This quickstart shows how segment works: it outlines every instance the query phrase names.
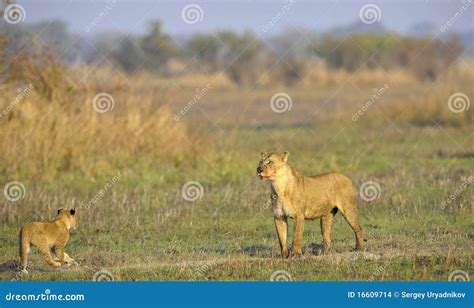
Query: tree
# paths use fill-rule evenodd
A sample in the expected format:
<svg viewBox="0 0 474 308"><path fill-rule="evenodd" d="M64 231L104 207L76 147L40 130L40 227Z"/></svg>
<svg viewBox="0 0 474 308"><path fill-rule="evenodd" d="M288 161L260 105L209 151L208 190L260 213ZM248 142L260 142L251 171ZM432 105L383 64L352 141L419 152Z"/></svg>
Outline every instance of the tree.
<svg viewBox="0 0 474 308"><path fill-rule="evenodd" d="M145 60L145 56L144 54L133 40L132 38L126 37L121 42L117 50L112 51L112 56L114 60L125 72L129 73L133 73L140 68Z"/></svg>
<svg viewBox="0 0 474 308"><path fill-rule="evenodd" d="M149 29L147 34L143 38L140 45L144 53L145 59L144 67L157 72L162 72L165 70L167 62L170 58L176 54L177 49L170 36L166 34L162 31L161 23L156 21L150 23Z"/></svg>

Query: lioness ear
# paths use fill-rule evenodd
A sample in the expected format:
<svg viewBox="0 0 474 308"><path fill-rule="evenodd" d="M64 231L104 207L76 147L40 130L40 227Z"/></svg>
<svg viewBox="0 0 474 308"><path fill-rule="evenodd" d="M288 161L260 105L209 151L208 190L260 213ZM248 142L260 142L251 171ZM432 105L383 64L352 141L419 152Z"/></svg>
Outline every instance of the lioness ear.
<svg viewBox="0 0 474 308"><path fill-rule="evenodd" d="M282 160L283 162L287 162L289 154L290 153L286 151L284 152L283 152L282 156Z"/></svg>
<svg viewBox="0 0 474 308"><path fill-rule="evenodd" d="M261 152L261 157L264 158L268 155L268 153L266 149Z"/></svg>
<svg viewBox="0 0 474 308"><path fill-rule="evenodd" d="M58 216L61 212L62 211L64 210L64 208L59 208L57 212Z"/></svg>
<svg viewBox="0 0 474 308"><path fill-rule="evenodd" d="M71 215L75 215L75 209L71 209L70 212Z"/></svg>

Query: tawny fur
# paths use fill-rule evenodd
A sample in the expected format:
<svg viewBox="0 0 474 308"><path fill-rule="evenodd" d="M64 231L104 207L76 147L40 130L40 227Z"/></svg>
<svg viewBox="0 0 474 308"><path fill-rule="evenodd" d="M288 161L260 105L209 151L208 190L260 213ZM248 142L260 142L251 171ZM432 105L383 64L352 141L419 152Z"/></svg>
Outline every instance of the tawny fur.
<svg viewBox="0 0 474 308"><path fill-rule="evenodd" d="M41 253L48 264L54 267L59 267L62 261L69 265L77 264L68 254L64 252L64 248L69 238L69 230L77 228L77 223L74 209L69 210L59 209L57 218L51 222L32 222L24 225L20 232L19 243L19 253L22 272L27 274L27 259L31 245L36 246ZM51 251L53 251L57 258L52 258Z"/></svg>
<svg viewBox="0 0 474 308"><path fill-rule="evenodd" d="M356 249L361 249L363 244L363 232L358 222L355 191L350 179L340 173L332 172L311 176L304 176L295 168L288 163L288 152L269 154L263 150L257 171L257 175L262 179L267 179L271 181L271 199L275 223L281 249L282 257L287 258L289 254L287 242L288 217L295 220L294 236L292 246L292 255L297 256L302 255L302 242L305 219L321 219L321 229L323 240L323 252L328 251L331 245L331 228L335 214L340 211L355 233L356 241Z"/></svg>

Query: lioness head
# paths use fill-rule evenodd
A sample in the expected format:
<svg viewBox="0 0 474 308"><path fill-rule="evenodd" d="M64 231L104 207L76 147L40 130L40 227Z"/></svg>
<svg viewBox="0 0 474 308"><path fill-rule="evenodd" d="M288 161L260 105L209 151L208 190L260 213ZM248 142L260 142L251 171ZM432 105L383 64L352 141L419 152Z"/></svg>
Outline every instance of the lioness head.
<svg viewBox="0 0 474 308"><path fill-rule="evenodd" d="M265 150L261 152L261 158L258 166L256 171L258 176L262 181L264 179L275 180L277 176L280 169L287 164L289 152L273 153L269 153Z"/></svg>
<svg viewBox="0 0 474 308"><path fill-rule="evenodd" d="M76 229L78 226L78 222L77 224L75 213L76 215L75 209L65 210L67 209L59 208L57 214L58 212L58 216L57 219L59 219L63 221L68 229Z"/></svg>

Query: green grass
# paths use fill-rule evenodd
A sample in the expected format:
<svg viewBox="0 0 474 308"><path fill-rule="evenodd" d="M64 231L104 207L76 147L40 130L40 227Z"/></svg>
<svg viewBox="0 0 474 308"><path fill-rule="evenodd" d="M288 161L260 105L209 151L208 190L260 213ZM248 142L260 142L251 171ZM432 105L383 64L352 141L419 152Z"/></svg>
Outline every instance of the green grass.
<svg viewBox="0 0 474 308"><path fill-rule="evenodd" d="M417 127L402 125L373 128L335 123L299 128L291 127L225 129L221 132L208 135L214 150L191 157L177 158L174 165L149 160L145 157L131 164L121 163L121 177L90 210L82 207L117 173L115 169L92 181L82 174L66 174L53 181L25 180L26 198L16 202L3 201L0 218L0 280L92 280L94 273L102 269L110 271L116 280L268 280L275 270L287 270L294 280L447 280L449 273L458 269L472 273L474 250L472 243L474 224L472 220L472 184L448 207L442 209L441 204L460 187L463 177L473 176L474 164L472 157L460 158L449 154L474 153L472 127ZM320 256L318 250L321 240L319 221L308 221L305 226L303 259L281 260L271 210L265 206L269 191L268 183L259 181L254 174L262 148L290 151L290 161L308 175L337 169L352 178L357 188L365 181L374 180L381 185L381 196L371 203L358 199L361 225L364 229L367 246L364 252L353 252L354 235L342 216L337 215L333 229L333 252ZM47 266L35 249L30 255L30 276L17 276L14 264L17 254L17 240L19 227L28 221L51 219L58 207L77 207L79 229L72 233L66 251L80 263L79 267L53 269ZM188 181L198 181L204 188L202 199L189 203L181 197L181 186Z"/></svg>

